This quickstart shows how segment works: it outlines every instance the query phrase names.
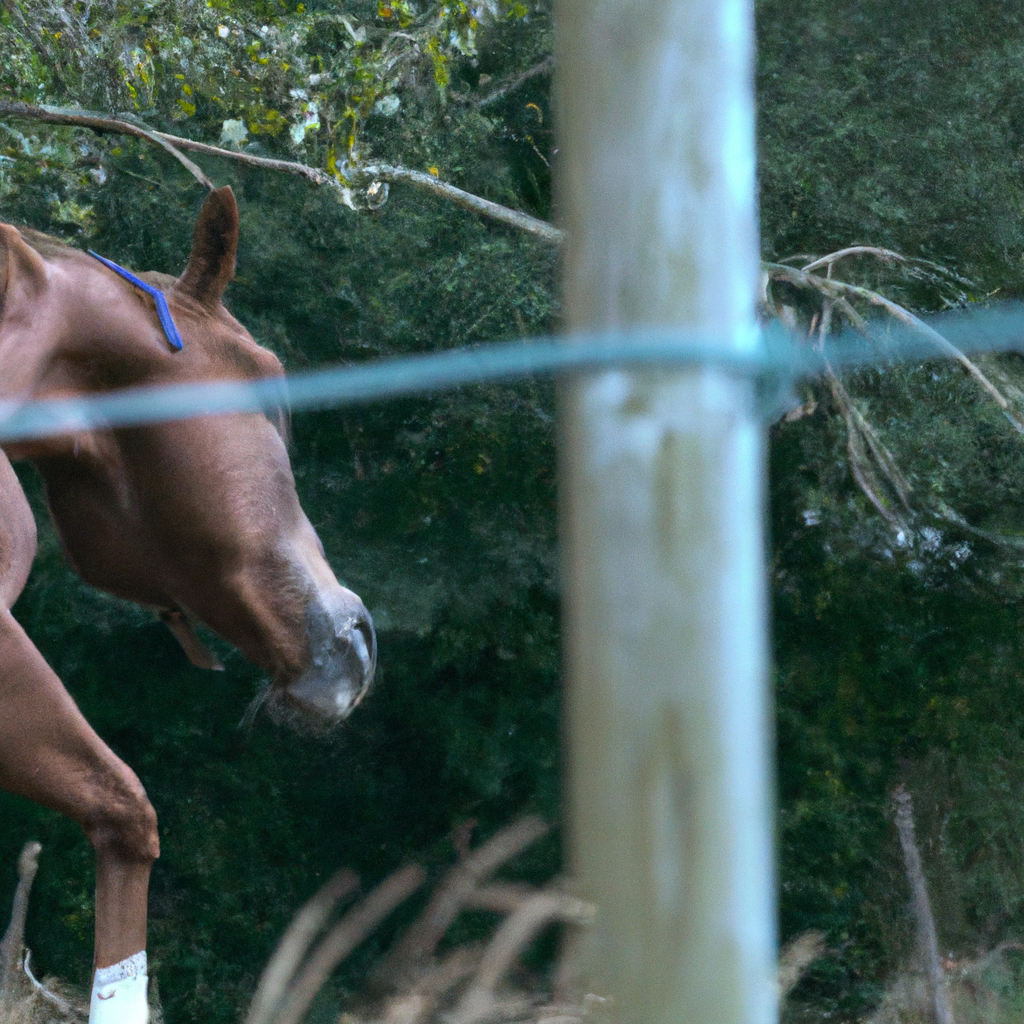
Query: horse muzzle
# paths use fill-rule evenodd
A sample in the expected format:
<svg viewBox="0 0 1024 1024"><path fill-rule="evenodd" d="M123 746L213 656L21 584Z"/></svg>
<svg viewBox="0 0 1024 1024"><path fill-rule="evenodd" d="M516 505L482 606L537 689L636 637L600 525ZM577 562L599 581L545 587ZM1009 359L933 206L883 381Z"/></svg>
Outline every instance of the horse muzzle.
<svg viewBox="0 0 1024 1024"><path fill-rule="evenodd" d="M369 690L376 668L376 637L371 617L359 597L340 587L337 593L319 594L310 601L306 610L306 628L309 662L296 679L285 686L281 695L294 708L313 720L329 726L341 721L355 708Z"/></svg>

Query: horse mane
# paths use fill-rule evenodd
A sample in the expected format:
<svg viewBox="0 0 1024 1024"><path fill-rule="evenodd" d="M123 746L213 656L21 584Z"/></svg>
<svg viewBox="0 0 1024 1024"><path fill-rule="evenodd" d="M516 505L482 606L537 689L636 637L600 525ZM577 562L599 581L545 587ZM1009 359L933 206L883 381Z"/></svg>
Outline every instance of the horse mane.
<svg viewBox="0 0 1024 1024"><path fill-rule="evenodd" d="M58 258L67 256L78 251L61 239L29 227L21 225L15 225L19 233L27 244L42 256L47 257L53 256Z"/></svg>

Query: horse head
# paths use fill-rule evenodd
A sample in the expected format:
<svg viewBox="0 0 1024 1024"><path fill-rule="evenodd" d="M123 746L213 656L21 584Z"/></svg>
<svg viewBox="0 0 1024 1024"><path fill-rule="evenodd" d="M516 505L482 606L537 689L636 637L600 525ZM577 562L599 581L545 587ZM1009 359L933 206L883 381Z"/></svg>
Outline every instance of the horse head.
<svg viewBox="0 0 1024 1024"><path fill-rule="evenodd" d="M216 667L188 624L199 619L270 674L269 704L329 724L342 719L363 697L373 678L377 647L371 618L359 597L339 583L325 559L323 547L298 501L281 422L256 414L235 414L123 429L95 430L7 445L8 456L31 459L42 478L49 509L69 560L86 582L159 610L195 664ZM7 266L6 282L0 274L0 399L25 399L101 393L124 386L219 380L245 380L283 375L279 360L256 342L220 301L234 273L239 224L237 207L230 187L211 192L198 217L187 267L179 279L154 273L139 276L164 294L184 346L174 352L161 328L153 298L98 261L31 232L0 225L0 268Z"/></svg>

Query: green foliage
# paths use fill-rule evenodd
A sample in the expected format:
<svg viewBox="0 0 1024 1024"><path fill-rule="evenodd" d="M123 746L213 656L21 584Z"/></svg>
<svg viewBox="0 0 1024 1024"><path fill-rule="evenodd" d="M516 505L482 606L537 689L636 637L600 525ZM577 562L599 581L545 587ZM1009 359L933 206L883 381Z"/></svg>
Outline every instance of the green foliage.
<svg viewBox="0 0 1024 1024"><path fill-rule="evenodd" d="M558 656L552 387L529 383L295 418L292 454L300 496L340 577L364 597L377 622L381 650L377 690L352 722L332 737L309 740L259 719L249 732L238 724L262 680L238 655L219 646L229 671L214 677L193 669L151 615L88 590L63 565L56 538L44 526L39 560L16 612L97 729L142 778L160 815L163 854L154 872L150 953L169 1019L235 1020L291 913L338 865L352 865L370 885L411 856L439 869L452 859L446 836L464 820L476 819L481 839L524 809L558 816ZM526 102L547 106L543 78L481 113L471 101L494 78L513 76L544 52L549 29L544 9L482 3L474 21L467 6L358 3L97 3L8 5L0 23L5 51L18 56L0 69L0 96L136 113L152 126L229 145L324 165L334 151L339 174L350 152L442 171L490 197L522 207L548 203L545 179L521 168L546 168L533 146L503 128ZM394 187L390 203L362 218L307 183L200 157L212 177L235 188L243 219L237 278L227 297L233 311L293 369L549 332L555 327L554 254L534 242ZM117 137L10 120L0 127L1 219L28 223L137 267L180 272L202 192L163 151ZM84 982L92 940L92 853L76 825L0 794L0 865L11 865L29 835L45 844L29 925L29 942L39 969ZM517 870L539 881L560 864L557 838L520 861ZM435 81L431 39L451 75L443 94ZM34 481L23 475L45 525Z"/></svg>
<svg viewBox="0 0 1024 1024"><path fill-rule="evenodd" d="M65 570L51 532L18 613L101 733L141 773L162 818L164 854L154 877L152 953L170 1019L234 1020L289 913L342 862L374 880L411 854L446 861L445 834L467 816L485 833L524 807L558 813L558 633L552 388L532 382L295 418L293 455L300 494L340 575L366 598L381 631L381 684L344 730L324 740L300 739L259 720L249 733L236 725L260 680L228 650L228 673L214 679L191 668L147 614L88 591ZM915 795L922 848L943 942L955 950L990 948L1023 928L1020 794L1024 733L1019 724L1024 453L1019 435L962 371L938 364L864 372L845 384L913 487L903 536L879 517L851 474L846 426L827 387L806 385L816 411L772 428L770 503L778 724L782 935L825 927L834 954L815 967L798 996L851 1016L867 1008L913 947L901 862L887 807L890 788L903 780ZM481 196L550 216L550 109L543 75L490 103L491 92L537 64L552 48L548 4L255 0L59 3L10 1L0 16L0 97L133 113L156 128L344 172L354 159L429 168ZM759 133L763 248L770 259L865 241L951 266L947 276L920 262L912 274L854 262L845 273L919 310L1017 291L1023 242L1019 112L1024 31L1014 10L982 2L882 3L759 0ZM234 312L293 369L544 333L556 326L555 257L548 249L397 187L382 209L358 217L322 190L203 157L208 174L235 187L244 221L237 279L228 296ZM167 155L135 141L11 120L0 127L0 199L4 219L22 220L139 268L180 271L200 191ZM77 829L48 812L0 798L0 860L9 876L21 841L35 835L45 846L29 937L39 963L70 978L84 978L91 938L91 858ZM983 367L1007 394L1024 387L1018 359ZM521 868L541 875L559 862L554 842ZM789 295L805 323L821 305Z"/></svg>
<svg viewBox="0 0 1024 1024"><path fill-rule="evenodd" d="M809 927L826 928L834 954L816 965L797 995L794 1015L812 1005L853 1016L879 997L883 980L913 956L913 926L904 909L909 894L888 809L888 792L900 780L915 794L920 839L943 950L972 953L1021 934L1018 779L1022 758L1019 698L1023 448L1019 432L961 370L938 364L873 371L845 381L855 403L912 484L908 530L902 536L876 513L851 474L846 426L827 385L805 387L817 411L772 429L771 520L781 817L782 932L785 938ZM763 249L768 259L865 243L940 262L972 282L945 289L865 263L839 270L919 310L1019 293L1023 234L1018 103L1024 28L1015 11L983 2L878 4L871 0L835 4L758 0L760 185ZM1018 358L985 361L982 368L1015 401L1022 374ZM793 302L806 325L816 309Z"/></svg>
<svg viewBox="0 0 1024 1024"><path fill-rule="evenodd" d="M445 865L452 858L446 837L465 818L476 818L484 836L524 808L558 816L558 658L551 386L524 384L294 418L292 453L300 496L340 577L364 597L379 626L379 684L356 718L334 737L309 741L259 719L249 734L237 725L261 681L239 656L219 646L229 671L213 678L192 668L149 614L93 593L67 573L50 532L17 613L101 734L141 776L160 814L163 854L154 874L151 952L170 1019L235 1020L291 913L337 866L348 863L372 883L410 856ZM242 248L231 308L292 367L467 343L489 333L544 333L553 327L552 256L525 240L410 199L364 220L301 183L246 173L234 182L243 212ZM21 840L35 834L46 845L28 940L41 967L81 981L89 962L92 878L87 845L75 826L11 798L0 798L0 863L11 863ZM162 204L116 189L96 187L96 244L130 265L179 268L197 199L160 188ZM559 864L556 841L525 869L542 878ZM164 158L142 151L122 165L139 175ZM506 282L502 289L480 290L487 278Z"/></svg>
<svg viewBox="0 0 1024 1024"><path fill-rule="evenodd" d="M233 124L240 121L252 136L271 139L281 155L329 167L329 154L340 153L350 162L372 156L363 145L364 129L373 117L393 118L400 128L410 123L419 134L438 117L451 92L453 70L477 64L482 40L500 28L503 36L518 28L537 48L545 46L545 6L494 0L416 5L366 0L339 5L314 0L307 5L159 0L140 5L99 2L71 5L55 0L31 4L18 0L7 5L0 21L0 47L12 56L0 71L0 93L29 102L47 101L113 112L131 110L156 126L212 141L243 142ZM424 70L437 88L424 89Z"/></svg>
<svg viewBox="0 0 1024 1024"><path fill-rule="evenodd" d="M931 3L906 0L895 5L877 0L810 1L797 6L787 0L757 0L760 179L764 249L769 258L800 252L827 251L861 241L940 261L983 283L988 290L1017 291L1024 243L1020 97L1024 88L1024 38L1017 10L983 0Z"/></svg>

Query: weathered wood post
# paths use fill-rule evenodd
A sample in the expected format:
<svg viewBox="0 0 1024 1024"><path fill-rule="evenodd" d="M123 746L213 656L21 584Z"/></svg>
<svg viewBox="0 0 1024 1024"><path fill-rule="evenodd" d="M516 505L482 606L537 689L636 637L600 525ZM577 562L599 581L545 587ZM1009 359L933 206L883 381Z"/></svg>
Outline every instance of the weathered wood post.
<svg viewBox="0 0 1024 1024"><path fill-rule="evenodd" d="M611 990L620 1024L758 1024L775 1019L773 858L762 529L763 441L751 381L710 366L693 370L602 371L565 387L562 397L562 470L570 858L584 896L599 905L599 920L589 958L594 984ZM753 347L757 259L752 80L752 0L556 0L557 198L561 224L566 229L565 326L571 331L650 326L700 329L724 348Z"/></svg>

